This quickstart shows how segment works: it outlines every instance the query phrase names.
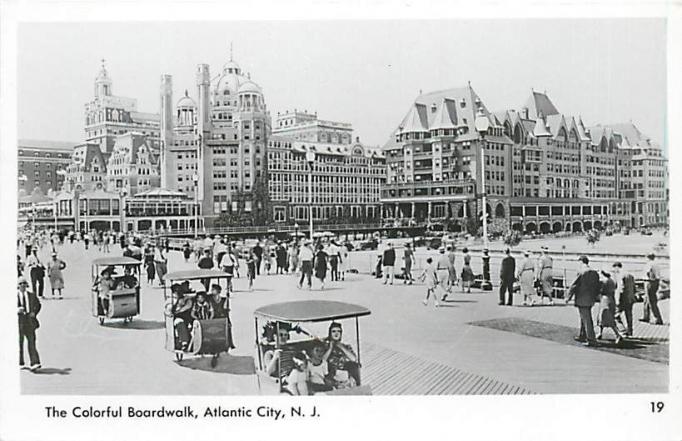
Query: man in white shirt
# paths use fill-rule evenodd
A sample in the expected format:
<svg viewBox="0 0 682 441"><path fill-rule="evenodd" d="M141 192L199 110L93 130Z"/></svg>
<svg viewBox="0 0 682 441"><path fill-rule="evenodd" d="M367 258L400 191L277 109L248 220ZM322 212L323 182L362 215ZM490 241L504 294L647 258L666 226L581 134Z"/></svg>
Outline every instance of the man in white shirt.
<svg viewBox="0 0 682 441"><path fill-rule="evenodd" d="M647 255L647 264L645 268L645 273L644 277L647 281L645 289L643 311L643 315L640 321L649 323L650 319L650 313L653 313L656 325L663 325L663 320L657 304L658 300L657 293L659 288L661 276L660 270L654 262L655 256L652 252L651 254Z"/></svg>
<svg viewBox="0 0 682 441"><path fill-rule="evenodd" d="M313 255L313 251L311 247L310 241L306 241L304 245L300 248L299 255L299 260L301 263L301 277L298 284L299 289L300 287L301 289L305 278L307 277L308 285L308 289L312 288Z"/></svg>
<svg viewBox="0 0 682 441"><path fill-rule="evenodd" d="M45 267L37 255L37 249L35 246L26 260L25 267L29 269L29 273L31 280L32 288L32 292L40 297L43 297L45 271Z"/></svg>

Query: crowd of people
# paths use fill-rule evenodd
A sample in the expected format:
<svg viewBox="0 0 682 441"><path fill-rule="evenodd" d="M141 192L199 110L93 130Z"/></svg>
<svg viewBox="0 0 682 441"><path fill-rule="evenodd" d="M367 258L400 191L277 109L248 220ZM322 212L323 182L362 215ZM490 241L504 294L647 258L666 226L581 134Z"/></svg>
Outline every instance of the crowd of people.
<svg viewBox="0 0 682 441"><path fill-rule="evenodd" d="M253 246L248 247L218 235L212 237L207 235L192 242L186 241L182 246L183 257L188 263L193 255L198 269L218 269L226 272L236 278L240 278L240 272L245 267L249 290L253 290L255 280L257 276L283 274L300 275L297 287L302 288L313 289L313 279L319 280L319 289L324 290L326 281L344 281L350 268L350 252L347 244L340 244L336 240L318 241L292 239L288 241L277 241L273 240L257 241Z"/></svg>

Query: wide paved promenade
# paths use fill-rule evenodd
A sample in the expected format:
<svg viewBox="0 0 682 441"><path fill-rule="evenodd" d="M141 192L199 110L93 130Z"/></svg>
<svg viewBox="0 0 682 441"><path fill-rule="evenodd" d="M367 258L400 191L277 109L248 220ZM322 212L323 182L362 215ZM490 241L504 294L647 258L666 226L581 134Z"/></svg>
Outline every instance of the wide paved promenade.
<svg viewBox="0 0 682 441"><path fill-rule="evenodd" d="M577 312L573 306L498 307L496 291L452 295L441 309L421 304L425 289L421 284L407 286L396 280L396 285L384 285L367 275L353 273L343 282L327 282L327 289L320 291L317 283L312 291L297 289L295 277L290 275L261 276L256 279L254 292L246 292L246 278L236 279L232 307L233 330L237 349L211 370L206 359L175 361L173 354L164 350L163 289L142 283L141 314L128 326L114 320L101 327L90 313L90 261L102 255L96 248L85 251L81 243L63 245L59 250L60 256L67 262L65 300L44 300L37 340L44 368L40 373L21 372L23 392L34 394L187 394L205 395L270 393L273 389L251 373L256 358L253 311L260 306L281 301L308 299L328 299L360 304L372 309L372 315L361 318L363 381L371 386L375 394L507 394L530 393L616 393L665 392L668 386L668 326L656 326L637 322L635 334L638 339L624 348L616 348L608 341L599 349L585 348L571 341L577 326ZM171 252L169 268L175 270L194 268L194 262L185 263L179 252ZM344 328L344 340L355 342L354 325L348 321ZM659 303L668 323L668 300ZM326 328L310 326L317 335L326 335ZM116 245L110 255L120 255L122 250ZM641 303L635 307L635 318L641 315ZM614 338L606 331L607 340Z"/></svg>

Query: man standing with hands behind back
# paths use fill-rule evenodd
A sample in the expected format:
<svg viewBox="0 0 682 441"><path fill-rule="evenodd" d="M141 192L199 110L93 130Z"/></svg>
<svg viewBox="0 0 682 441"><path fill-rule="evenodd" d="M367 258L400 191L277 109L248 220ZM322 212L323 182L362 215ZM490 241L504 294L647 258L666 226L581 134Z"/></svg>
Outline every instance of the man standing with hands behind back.
<svg viewBox="0 0 682 441"><path fill-rule="evenodd" d="M27 341L30 364L30 370L34 372L41 367L39 355L36 346L36 336L35 332L39 327L37 316L41 308L41 304L37 296L33 293L27 290L28 284L27 280L23 277L18 277L18 316L19 338L19 363L22 368L24 367L24 350L23 352L24 339Z"/></svg>

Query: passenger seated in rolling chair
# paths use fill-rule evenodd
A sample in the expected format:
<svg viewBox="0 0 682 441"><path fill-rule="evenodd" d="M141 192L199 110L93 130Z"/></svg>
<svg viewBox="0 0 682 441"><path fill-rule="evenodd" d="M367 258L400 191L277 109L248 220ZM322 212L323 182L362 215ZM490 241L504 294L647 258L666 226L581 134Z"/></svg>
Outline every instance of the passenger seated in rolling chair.
<svg viewBox="0 0 682 441"><path fill-rule="evenodd" d="M351 346L346 344L341 341L342 335L342 327L340 323L332 322L329 327L327 341L329 354L328 358L329 370L329 374L334 380L336 388L345 388L354 386L351 381L352 378L357 386L361 386L360 371L360 366L357 361L357 357Z"/></svg>
<svg viewBox="0 0 682 441"><path fill-rule="evenodd" d="M193 303L191 299L184 295L189 291L187 284L174 284L171 286L172 298L172 303L167 306L166 314L173 318L173 324L175 332L175 337L176 341L175 348L185 351L188 349L190 338L190 327L192 323L192 314Z"/></svg>
<svg viewBox="0 0 682 441"><path fill-rule="evenodd" d="M277 324L271 322L264 326L262 343L260 344L274 347L265 351L263 357L264 361L265 371L270 377L279 377L278 364L283 350L287 348L290 337L291 327L289 323L280 322Z"/></svg>
<svg viewBox="0 0 682 441"><path fill-rule="evenodd" d="M191 316L193 320L208 320L214 318L214 310L211 303L207 299L206 292L202 291L197 291L193 307L192 306Z"/></svg>
<svg viewBox="0 0 682 441"><path fill-rule="evenodd" d="M114 289L122 289L127 288L129 289L137 287L137 278L132 274L132 270L131 266L126 266L124 269L124 275L120 277L116 278L115 287Z"/></svg>
<svg viewBox="0 0 682 441"><path fill-rule="evenodd" d="M331 353L331 346L327 347L322 341L315 341L312 346L310 359L308 363L308 383L309 381L308 388L311 393L330 391L334 389L334 381L329 375L329 369L327 360Z"/></svg>
<svg viewBox="0 0 682 441"><path fill-rule="evenodd" d="M293 395L309 395L310 393L308 386L310 373L309 374L308 358L306 353L302 351L298 351L293 356L293 361L294 367L286 378L286 390Z"/></svg>
<svg viewBox="0 0 682 441"><path fill-rule="evenodd" d="M95 280L94 287L98 287L98 303L99 301L98 315L107 315L110 302L110 291L115 289L115 283L111 276L116 274L113 267L107 267L101 271L100 277Z"/></svg>

